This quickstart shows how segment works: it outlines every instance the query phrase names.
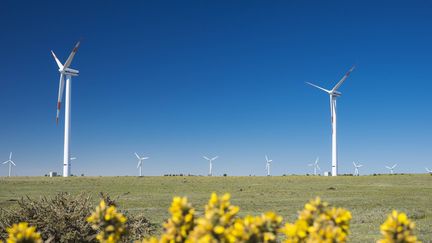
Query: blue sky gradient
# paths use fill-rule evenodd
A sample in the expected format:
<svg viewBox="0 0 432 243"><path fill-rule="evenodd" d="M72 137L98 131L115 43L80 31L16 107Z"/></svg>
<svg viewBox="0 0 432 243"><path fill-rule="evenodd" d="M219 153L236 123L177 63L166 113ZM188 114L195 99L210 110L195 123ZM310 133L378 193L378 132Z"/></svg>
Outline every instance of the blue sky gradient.
<svg viewBox="0 0 432 243"><path fill-rule="evenodd" d="M214 173L234 175L265 175L265 153L273 160L272 171L274 175L312 172L306 165L319 156L322 169L331 170L331 133L328 95L304 83L308 81L330 89L353 64L358 66L340 90L344 94L338 100L338 132L340 173L353 173L352 160L365 164L359 173L386 173L385 165L399 163L396 172L425 173L424 167L432 167L430 152L432 115L431 110L432 3L428 1L224 1L145 1L139 2L79 1L60 4L56 1L29 2L3 1L0 5L1 46L0 67L2 75L0 79L0 158L6 160L10 151L14 151L15 175L42 175L50 171L62 171L64 109L57 128L55 118L59 73L50 53L51 48L64 63L76 41L82 38L82 44L71 66L80 70L80 76L72 80L72 154L79 158L72 163L72 174L101 175L137 175L135 151L151 158L144 162L143 175L159 175L169 173L207 174L208 164L201 156L220 156L214 163ZM7 166L1 166L0 175L7 175Z"/></svg>

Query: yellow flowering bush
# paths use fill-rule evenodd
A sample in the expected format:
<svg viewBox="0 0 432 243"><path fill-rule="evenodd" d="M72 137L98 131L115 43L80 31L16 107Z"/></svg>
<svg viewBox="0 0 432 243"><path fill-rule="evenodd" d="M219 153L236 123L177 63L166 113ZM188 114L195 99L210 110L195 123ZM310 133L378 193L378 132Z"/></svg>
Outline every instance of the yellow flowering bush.
<svg viewBox="0 0 432 243"><path fill-rule="evenodd" d="M274 243L283 241L278 237L280 232L285 235L283 242L288 243L346 243L348 236L352 215L347 209L331 207L318 197L305 204L304 209L300 211L297 220L293 223L287 223L282 227L282 217L272 212L267 212L259 216L248 215L242 218L237 216L240 208L231 204L229 193L222 196L213 193L205 208L204 213L201 217L197 217L195 210L185 197L174 197L169 210L171 217L163 224L164 231L159 238L154 237L142 240L142 243L215 243L219 242L226 243ZM106 201L102 200L87 220L98 233L96 238L99 242L112 243L128 240L124 236L126 232L126 218L123 214L119 213L114 205L107 206ZM376 243L419 243L413 232L415 225L407 218L406 214L393 211L381 226L381 233L383 238ZM41 235L37 232L35 227L29 227L28 223L15 224L7 230L8 235L7 243L42 243Z"/></svg>
<svg viewBox="0 0 432 243"><path fill-rule="evenodd" d="M380 228L383 239L379 240L378 243L414 243L419 242L413 232L415 227L414 223L410 221L405 213L400 213L394 209L393 211L388 217L386 221L382 224Z"/></svg>
<svg viewBox="0 0 432 243"><path fill-rule="evenodd" d="M234 218L237 214L239 210L239 207L231 205L230 200L230 194L225 194L221 197L217 197L216 193L212 193L211 197L208 203L205 207L204 216L196 220L196 225L190 234L186 242L227 242L227 233L226 229L232 226L234 222Z"/></svg>
<svg viewBox="0 0 432 243"><path fill-rule="evenodd" d="M277 242L277 234L283 220L281 216L279 216L272 212L268 212L256 217L251 216L247 216L243 218L236 219L234 225L227 230L227 237L229 242L267 242L265 243Z"/></svg>
<svg viewBox="0 0 432 243"><path fill-rule="evenodd" d="M99 231L96 238L99 242L110 243L114 243L119 241L122 235L126 234L125 225L127 220L125 216L117 211L116 207L112 205L108 207L103 199L96 208L96 209L87 219L88 222L92 224L92 228Z"/></svg>
<svg viewBox="0 0 432 243"><path fill-rule="evenodd" d="M349 232L349 225L352 217L350 212L348 210L341 208L330 208L326 202L322 202L320 198L318 197L306 204L303 210L299 214L297 221L293 224L287 223L281 231L286 235L285 243L308 242L346 242Z"/></svg>
<svg viewBox="0 0 432 243"><path fill-rule="evenodd" d="M8 236L8 237L6 241L8 243L42 243L42 240L40 234L36 231L36 227L29 227L28 223L26 222L22 222L18 224L13 224L12 227L7 228Z"/></svg>

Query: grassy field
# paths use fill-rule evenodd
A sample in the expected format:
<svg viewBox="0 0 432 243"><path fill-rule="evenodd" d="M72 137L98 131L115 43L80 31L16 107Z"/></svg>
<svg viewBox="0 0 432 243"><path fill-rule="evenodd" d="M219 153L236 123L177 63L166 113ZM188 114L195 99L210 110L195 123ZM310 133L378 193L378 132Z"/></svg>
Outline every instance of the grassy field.
<svg viewBox="0 0 432 243"><path fill-rule="evenodd" d="M200 212L212 192L222 193L227 192L231 193L233 204L240 206L242 215L248 214L257 215L262 212L272 210L283 216L286 221L293 221L296 217L298 212L309 199L319 196L333 205L349 209L353 214L350 242L374 242L379 236L379 226L393 209L404 211L416 222L418 236L424 242L432 242L432 175L384 175L382 176L334 177L291 176L281 177L132 177L76 177L66 178L22 177L4 178L0 179L0 207L5 208L13 207L15 200L27 195L34 198L42 196L50 196L63 191L74 193L87 192L93 194L96 203L99 192L107 192L113 197L120 196L119 203L121 207L132 212L144 212L152 222L160 223L169 216L167 210L173 196L188 196L190 200Z"/></svg>

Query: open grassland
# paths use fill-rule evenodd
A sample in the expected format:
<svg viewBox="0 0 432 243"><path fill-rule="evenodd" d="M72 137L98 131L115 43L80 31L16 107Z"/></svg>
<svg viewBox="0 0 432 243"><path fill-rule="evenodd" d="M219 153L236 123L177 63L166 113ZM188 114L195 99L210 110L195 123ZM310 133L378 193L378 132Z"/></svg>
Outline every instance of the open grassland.
<svg viewBox="0 0 432 243"><path fill-rule="evenodd" d="M169 216L168 209L173 196L187 196L200 213L212 192L222 193L229 192L232 196L232 203L239 206L241 215L249 214L256 215L266 211L274 211L283 216L286 221L294 221L298 212L309 199L319 196L333 205L347 208L352 212L353 218L351 228L350 242L372 242L379 238L379 227L393 208L406 212L411 219L416 222L416 233L423 242L432 242L432 175L385 175L381 176L335 177L292 176L280 177L127 177L73 177L67 178L27 177L0 178L0 207L12 209L18 199L25 196L36 198L42 196L51 196L64 191L74 194L85 192L92 194L96 203L99 192L106 192L114 198L120 196L118 202L121 208L134 212L144 212L152 222L161 223Z"/></svg>

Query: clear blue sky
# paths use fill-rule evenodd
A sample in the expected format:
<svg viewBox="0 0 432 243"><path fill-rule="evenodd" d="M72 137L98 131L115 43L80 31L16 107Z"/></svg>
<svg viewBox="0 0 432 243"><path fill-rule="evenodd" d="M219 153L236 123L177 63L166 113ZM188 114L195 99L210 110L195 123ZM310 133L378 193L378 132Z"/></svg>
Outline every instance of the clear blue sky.
<svg viewBox="0 0 432 243"><path fill-rule="evenodd" d="M50 54L51 48L64 63L76 41L82 38L82 44L71 66L80 70L81 75L73 80L72 103L72 155L79 157L72 165L72 173L91 175L137 175L135 152L152 157L144 163L143 174L148 175L179 173L206 174L209 166L202 156L221 156L214 164L214 174L245 175L264 175L265 153L274 160L272 168L274 175L311 172L307 165L320 156L322 169L330 170L331 127L328 95L305 84L306 80L330 89L354 63L358 66L340 90L343 94L338 100L338 121L340 173L353 173L352 161L363 163L360 173L386 173L384 166L399 163L398 172L425 172L424 167L432 167L431 151L432 123L431 105L432 3L428 1L249 1L131 1L76 1L60 3L56 1L1 1L0 6L1 47L0 64L0 157L3 162L13 150L17 175L40 175L52 171L62 172L64 112L59 126L55 126L55 118L59 76L56 65ZM7 175L7 166L1 165L0 175Z"/></svg>

